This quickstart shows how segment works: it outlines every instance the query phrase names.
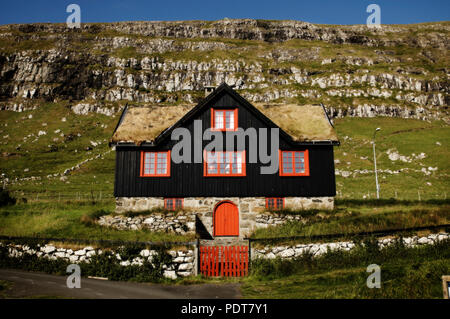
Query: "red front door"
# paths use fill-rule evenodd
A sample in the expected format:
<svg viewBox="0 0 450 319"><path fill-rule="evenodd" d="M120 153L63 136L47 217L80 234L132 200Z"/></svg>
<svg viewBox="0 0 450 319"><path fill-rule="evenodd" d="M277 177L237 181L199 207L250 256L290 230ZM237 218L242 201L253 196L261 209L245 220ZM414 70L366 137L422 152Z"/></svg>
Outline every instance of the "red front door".
<svg viewBox="0 0 450 319"><path fill-rule="evenodd" d="M226 201L218 204L215 209L214 214L214 236L239 236L239 214L237 206L230 202Z"/></svg>

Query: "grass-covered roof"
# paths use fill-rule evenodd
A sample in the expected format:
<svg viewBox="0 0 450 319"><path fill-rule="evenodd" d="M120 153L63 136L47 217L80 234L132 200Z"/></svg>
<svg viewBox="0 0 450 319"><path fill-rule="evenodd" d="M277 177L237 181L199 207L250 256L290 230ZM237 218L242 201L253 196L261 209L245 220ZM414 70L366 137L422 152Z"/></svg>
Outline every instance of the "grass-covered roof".
<svg viewBox="0 0 450 319"><path fill-rule="evenodd" d="M293 140L297 142L310 141L338 141L335 130L329 122L322 106L318 105L301 105L287 104L271 105L266 104L262 105L254 105L258 109L284 131L291 136ZM152 142L162 133L173 125L195 106L161 106L129 107L112 138L112 143L125 142L131 142L139 145L144 142Z"/></svg>

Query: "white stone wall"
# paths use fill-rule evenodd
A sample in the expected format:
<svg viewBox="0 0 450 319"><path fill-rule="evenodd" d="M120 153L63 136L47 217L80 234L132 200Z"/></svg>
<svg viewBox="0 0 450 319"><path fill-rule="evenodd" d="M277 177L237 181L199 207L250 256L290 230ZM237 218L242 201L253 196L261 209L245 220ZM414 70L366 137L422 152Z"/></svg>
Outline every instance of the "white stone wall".
<svg viewBox="0 0 450 319"><path fill-rule="evenodd" d="M283 259L290 259L301 256L303 254L310 253L315 257L319 256L327 252L329 248L330 251L339 250L349 251L355 247L355 243L349 241L344 242L322 243L301 244L289 246L265 246L264 248L260 249L253 248L251 254L251 259L262 258L273 259L279 257ZM450 234L446 233L440 233L438 234L433 234L423 237L414 236L412 237L402 238L403 241L406 247L416 247L421 245L434 244L441 241L450 239ZM383 239L379 239L378 242L380 248L384 248L394 243L396 239L394 238L387 238Z"/></svg>
<svg viewBox="0 0 450 319"><path fill-rule="evenodd" d="M329 250L340 250L349 251L357 246L352 241L345 242L301 244L288 246L267 246L261 249L251 248L251 260L259 258L273 259L278 257L284 259L292 259L306 253L311 253L315 257L319 256L325 253ZM49 244L33 249L26 245L14 244L8 244L9 257L19 257L25 254L35 255L40 258L46 258L54 260L63 259L72 263L89 263L92 256L103 253L102 249L97 249L93 247L89 246L76 250L61 247L57 247ZM192 247L187 249L171 250L167 251L172 257L172 263L163 266L164 271L163 276L172 279L189 276L197 274L198 260L198 251L196 247ZM415 247L423 245L431 245L446 240L450 240L450 233L439 233L421 237L415 236L402 239L406 247ZM153 257L157 252L150 249L144 249L140 251L139 255L131 260L123 260L119 254L115 253L117 260L121 266L126 267L132 265L142 265L145 260L151 262ZM385 239L379 239L378 242L381 248L391 245L395 242L396 238L387 238ZM0 246L6 246L1 241Z"/></svg>
<svg viewBox="0 0 450 319"><path fill-rule="evenodd" d="M9 257L19 257L25 254L35 255L40 258L46 258L54 260L63 259L72 263L89 263L92 256L103 253L102 249L97 249L93 247L89 246L76 250L69 249L47 244L43 246L38 245L38 249L33 249L26 245L14 244L8 244ZM168 265L163 265L164 272L163 276L167 278L174 279L180 277L184 277L196 274L196 259L195 248L180 250L169 250L168 254L172 256L172 263ZM152 261L154 256L158 253L154 250L144 249L140 251L138 258L137 256L131 260L123 260L118 252L115 255L120 265L125 267L133 265L142 265L145 260ZM0 246L6 245L0 241Z"/></svg>
<svg viewBox="0 0 450 319"><path fill-rule="evenodd" d="M164 214L162 213L155 213L150 215L144 216L127 217L119 215L115 216L108 215L99 217L98 224L102 226L110 227L121 230L135 230L146 229L152 231L159 231L172 232L183 235L191 233L195 233L195 215L191 213L177 212Z"/></svg>

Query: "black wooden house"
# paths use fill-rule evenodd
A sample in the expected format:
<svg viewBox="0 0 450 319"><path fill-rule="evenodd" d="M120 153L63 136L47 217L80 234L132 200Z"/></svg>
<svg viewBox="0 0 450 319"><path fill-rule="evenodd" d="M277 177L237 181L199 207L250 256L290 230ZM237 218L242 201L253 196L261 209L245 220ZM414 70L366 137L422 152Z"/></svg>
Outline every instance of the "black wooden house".
<svg viewBox="0 0 450 319"><path fill-rule="evenodd" d="M114 132L111 143L115 145L116 153L115 194L118 212L144 210L165 206L166 210L189 209L196 213L212 236L244 236L254 228L258 215L269 209L273 210L285 208L298 209L319 208L332 209L336 192L333 147L339 144L335 131L322 105L253 105L227 85L223 83L196 106L168 106L126 107ZM249 139L247 135L244 148L211 152L203 151L209 140L196 140L195 120L200 120L202 130L211 129L225 134L238 128L245 130L253 128L258 132L262 129L279 128L278 171L273 174L261 174L261 167L269 165L259 162L251 163L249 159ZM176 128L186 128L193 138L191 142L191 163L175 163L171 158L172 149L178 141L171 139L172 133ZM200 149L205 158L200 162L194 163L194 153ZM267 150L271 149L272 141L268 133Z"/></svg>

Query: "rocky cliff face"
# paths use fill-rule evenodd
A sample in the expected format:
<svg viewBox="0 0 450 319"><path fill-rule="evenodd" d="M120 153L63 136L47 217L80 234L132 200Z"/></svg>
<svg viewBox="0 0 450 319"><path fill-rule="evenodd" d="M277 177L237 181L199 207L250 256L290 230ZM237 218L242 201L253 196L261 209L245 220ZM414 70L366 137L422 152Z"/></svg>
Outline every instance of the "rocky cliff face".
<svg viewBox="0 0 450 319"><path fill-rule="evenodd" d="M196 103L203 95L203 88L223 82L233 85L249 100L261 103L284 102L307 103L325 103L332 116L371 116L380 115L425 118L447 118L447 107L449 103L449 22L400 26L384 26L380 29L373 30L363 26L324 26L295 21L225 20L213 22L135 22L83 25L80 30L71 30L60 24L5 25L0 27L0 108L18 111L38 107L43 103L64 103L77 113L98 112L111 115L127 102L138 104L159 104Z"/></svg>

